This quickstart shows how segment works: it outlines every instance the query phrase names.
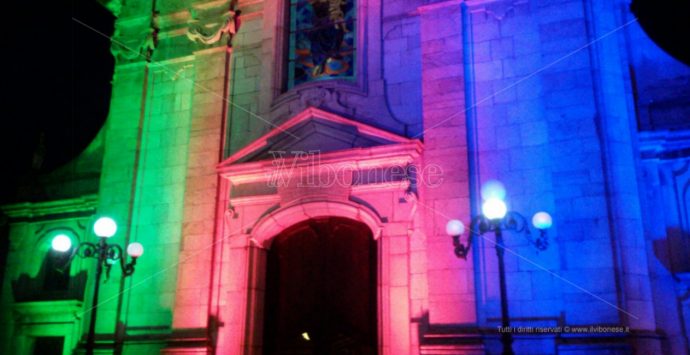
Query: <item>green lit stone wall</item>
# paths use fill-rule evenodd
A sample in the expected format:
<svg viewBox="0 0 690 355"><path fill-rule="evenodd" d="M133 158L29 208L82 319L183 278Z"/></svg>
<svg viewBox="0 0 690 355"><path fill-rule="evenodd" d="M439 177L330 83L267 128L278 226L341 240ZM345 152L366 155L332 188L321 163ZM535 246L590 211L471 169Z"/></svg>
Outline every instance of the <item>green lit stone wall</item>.
<svg viewBox="0 0 690 355"><path fill-rule="evenodd" d="M69 355L78 342L83 330L86 309L83 302L88 294L85 290L85 284L93 264L90 260L75 259L68 270L70 277L68 287L64 290L45 287L49 272L46 257L50 251L53 237L59 234L67 234L74 244L89 239L89 233L87 229L96 210L97 196L87 195L78 198L32 203L20 203L2 206L2 212L8 216L11 222L8 236L9 246L0 302L0 354L31 354L35 338L51 336L64 338L64 353Z"/></svg>
<svg viewBox="0 0 690 355"><path fill-rule="evenodd" d="M118 320L125 328L117 335L123 339L130 329L147 328L163 329L171 325L178 257L180 241L190 125L191 93L192 81L182 65L146 70L142 63L117 69L110 115L107 126L106 145L100 193L99 211L117 219L121 228L117 236L123 244L127 241L137 241L145 245L145 255L138 263L136 273L122 284L114 282L102 288L101 295L104 302L99 308L97 333L114 334ZM175 73L175 69L184 70L174 79L169 70ZM148 77L144 83L145 71Z"/></svg>
<svg viewBox="0 0 690 355"><path fill-rule="evenodd" d="M99 212L115 217L123 228L118 234L122 241L138 241L144 245L145 253L138 263L136 272L122 284L117 282L101 290L101 299L109 300L99 308L97 332L112 335L125 354L157 353L165 347L173 328L204 329L208 323L210 249L213 239L217 178L215 167L219 160L223 121L226 51L225 40L209 45L192 42L185 35L185 28L192 19L192 3L175 1L158 3L159 40L148 65L141 56L131 59L119 57L114 79L111 112L107 124L104 163L100 189ZM134 12L126 6L117 22L121 43L134 46L151 23L145 7L135 6L142 12Z"/></svg>

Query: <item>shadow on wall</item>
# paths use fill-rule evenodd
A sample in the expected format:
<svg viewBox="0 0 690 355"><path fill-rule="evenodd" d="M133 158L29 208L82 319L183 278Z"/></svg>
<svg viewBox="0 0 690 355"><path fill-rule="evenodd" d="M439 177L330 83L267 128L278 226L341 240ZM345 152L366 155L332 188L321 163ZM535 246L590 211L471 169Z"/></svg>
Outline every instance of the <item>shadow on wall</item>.
<svg viewBox="0 0 690 355"><path fill-rule="evenodd" d="M168 339L168 348L197 348L216 349L219 328L224 325L216 316L212 315L208 317L208 328L187 328L173 329L172 334Z"/></svg>
<svg viewBox="0 0 690 355"><path fill-rule="evenodd" d="M7 216L0 212L0 285L4 285L4 279L7 257L9 249L9 225Z"/></svg>
<svg viewBox="0 0 690 355"><path fill-rule="evenodd" d="M55 264L61 262L61 260L51 257L49 251L49 257L44 258L41 268L36 276L32 277L27 274L21 274L19 278L12 281L12 290L15 302L43 301L54 300L76 300L83 301L87 272L82 271L75 275L69 275L69 269L61 270L59 265Z"/></svg>
<svg viewBox="0 0 690 355"><path fill-rule="evenodd" d="M690 233L678 228L667 228L666 238L653 241L653 247L655 256L668 271L674 274L683 273L690 273Z"/></svg>

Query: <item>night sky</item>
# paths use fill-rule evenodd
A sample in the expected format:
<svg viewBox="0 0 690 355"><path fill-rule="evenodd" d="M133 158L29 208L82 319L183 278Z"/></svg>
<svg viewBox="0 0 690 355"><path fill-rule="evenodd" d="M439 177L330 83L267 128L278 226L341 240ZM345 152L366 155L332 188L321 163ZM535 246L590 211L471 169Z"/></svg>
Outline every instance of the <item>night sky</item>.
<svg viewBox="0 0 690 355"><path fill-rule="evenodd" d="M94 0L76 0L69 2L10 2L12 8L5 14L14 20L5 22L3 32L11 47L3 51L5 73L10 79L4 81L5 102L2 106L1 134L3 153L3 182L0 191L0 203L13 200L16 187L19 182L30 180L32 176L49 172L69 161L80 153L96 135L107 115L110 96L110 84L114 62L109 50L114 18L106 9ZM73 17L105 33L105 37L75 22ZM42 162L35 161L34 155L43 156Z"/></svg>
<svg viewBox="0 0 690 355"><path fill-rule="evenodd" d="M685 64L690 65L690 44L688 46L690 33L690 1L666 0L631 0L631 10L634 13L643 29L652 40L669 54Z"/></svg>

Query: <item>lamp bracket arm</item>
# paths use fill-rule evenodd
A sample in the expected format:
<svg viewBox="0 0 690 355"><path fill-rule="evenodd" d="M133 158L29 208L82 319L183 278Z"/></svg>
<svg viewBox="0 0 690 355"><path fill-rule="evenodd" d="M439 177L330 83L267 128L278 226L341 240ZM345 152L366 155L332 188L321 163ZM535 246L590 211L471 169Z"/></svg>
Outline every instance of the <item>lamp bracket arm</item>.
<svg viewBox="0 0 690 355"><path fill-rule="evenodd" d="M510 230L528 235L530 234L529 224L526 218L521 214L513 211L509 211L503 219L502 228L506 230Z"/></svg>
<svg viewBox="0 0 690 355"><path fill-rule="evenodd" d="M70 261L76 255L83 258L98 258L98 254L99 246L95 244L88 242L81 242L77 248L73 251L73 255L70 257Z"/></svg>
<svg viewBox="0 0 690 355"><path fill-rule="evenodd" d="M108 246L107 244L106 255L107 259L111 261L117 261L122 259L123 257L123 251L121 247L119 245L115 244L109 244Z"/></svg>

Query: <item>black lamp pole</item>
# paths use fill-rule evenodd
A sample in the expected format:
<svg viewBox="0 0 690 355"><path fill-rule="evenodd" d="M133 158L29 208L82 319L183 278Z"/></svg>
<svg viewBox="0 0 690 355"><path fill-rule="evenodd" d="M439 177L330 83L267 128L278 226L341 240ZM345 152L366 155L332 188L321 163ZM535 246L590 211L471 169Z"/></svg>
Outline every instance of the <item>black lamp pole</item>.
<svg viewBox="0 0 690 355"><path fill-rule="evenodd" d="M103 267L102 264L104 259L105 261L105 256L103 251L105 242L104 238L100 238L99 244L98 257L97 255L98 260L96 268L94 292L92 300L92 304L91 315L87 340L87 354L92 355L95 342L95 329L97 313L99 291L100 289L100 281Z"/></svg>
<svg viewBox="0 0 690 355"><path fill-rule="evenodd" d="M92 302L89 330L87 337L86 352L87 355L93 355L95 343L95 330L98 306L98 299L102 274L105 269L106 280L108 279L112 265L119 262L124 278L133 274L137 259L143 251L143 248L130 253L131 260L125 263L125 256L121 247L116 244L108 244L106 241L107 237L99 237L98 243L82 242L73 251L67 264L68 265L76 255L82 258L93 258L97 259L97 263L94 284L94 290ZM137 247L142 248L138 244Z"/></svg>
<svg viewBox="0 0 690 355"><path fill-rule="evenodd" d="M495 247L498 261L501 314L501 339L503 350L502 355L515 355L512 347L513 341L512 332L510 328L510 323L505 273L504 256L505 248L503 236L503 232L508 230L525 234L528 240L539 250L545 250L548 246L548 242L545 229L539 229L540 235L536 240L532 240L528 223L525 217L518 213L514 212L507 212L503 218L490 219L482 215L474 217L471 222L467 244L463 244L460 240L460 235L452 235L453 243L456 256L465 260L472 244L472 237L475 234L480 236L488 232L493 231L495 236Z"/></svg>

